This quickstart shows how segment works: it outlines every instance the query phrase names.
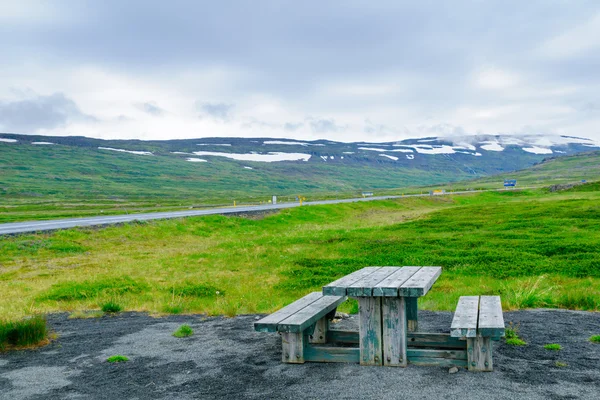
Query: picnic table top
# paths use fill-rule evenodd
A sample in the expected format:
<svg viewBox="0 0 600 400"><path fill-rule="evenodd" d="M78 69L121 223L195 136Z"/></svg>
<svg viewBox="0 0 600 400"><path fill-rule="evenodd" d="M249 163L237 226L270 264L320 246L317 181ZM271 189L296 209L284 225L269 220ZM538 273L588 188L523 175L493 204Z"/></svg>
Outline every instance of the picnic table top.
<svg viewBox="0 0 600 400"><path fill-rule="evenodd" d="M418 267L414 266L394 267L386 266L384 267L366 267L354 272L335 281L323 287L323 294L327 295L361 297L417 297L424 296L429 290L440 275L442 271L441 267Z"/></svg>

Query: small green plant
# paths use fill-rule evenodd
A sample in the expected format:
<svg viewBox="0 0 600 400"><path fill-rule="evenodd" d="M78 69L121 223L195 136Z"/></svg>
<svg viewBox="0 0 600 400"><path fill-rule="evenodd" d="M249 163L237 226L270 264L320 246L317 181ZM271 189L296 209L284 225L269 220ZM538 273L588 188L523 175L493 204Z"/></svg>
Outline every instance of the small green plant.
<svg viewBox="0 0 600 400"><path fill-rule="evenodd" d="M189 325L185 324L181 326L173 333L173 336L179 338L188 337L192 335L193 334L193 330L192 329Z"/></svg>
<svg viewBox="0 0 600 400"><path fill-rule="evenodd" d="M107 362L112 363L126 362L129 361L128 357L121 355L115 355L107 358Z"/></svg>
<svg viewBox="0 0 600 400"><path fill-rule="evenodd" d="M8 347L21 347L38 345L48 339L48 331L46 323L46 319L42 316L35 316L30 318L26 318L18 321L8 321L0 322L0 350L4 350Z"/></svg>
<svg viewBox="0 0 600 400"><path fill-rule="evenodd" d="M565 362L560 361L556 361L555 364L555 366L561 368L566 367L569 365Z"/></svg>
<svg viewBox="0 0 600 400"><path fill-rule="evenodd" d="M505 337L507 340L510 339L518 338L518 332L520 328L520 324L514 324L513 322L509 322L508 324L508 328L505 329Z"/></svg>
<svg viewBox="0 0 600 400"><path fill-rule="evenodd" d="M594 335L590 337L589 340L594 343L600 343L600 335Z"/></svg>
<svg viewBox="0 0 600 400"><path fill-rule="evenodd" d="M101 310L106 313L117 313L123 310L122 306L119 304L113 301L109 301L107 302L102 304L101 306Z"/></svg>
<svg viewBox="0 0 600 400"><path fill-rule="evenodd" d="M561 350L562 348L560 344L548 344L544 345L544 347L546 350L557 351Z"/></svg>
<svg viewBox="0 0 600 400"><path fill-rule="evenodd" d="M527 343L521 339L519 338L509 338L511 339L506 339L506 344L514 346L525 346Z"/></svg>
<svg viewBox="0 0 600 400"><path fill-rule="evenodd" d="M83 319L100 318L104 315L104 311L94 310L92 311L75 311L70 314L68 318L71 319Z"/></svg>

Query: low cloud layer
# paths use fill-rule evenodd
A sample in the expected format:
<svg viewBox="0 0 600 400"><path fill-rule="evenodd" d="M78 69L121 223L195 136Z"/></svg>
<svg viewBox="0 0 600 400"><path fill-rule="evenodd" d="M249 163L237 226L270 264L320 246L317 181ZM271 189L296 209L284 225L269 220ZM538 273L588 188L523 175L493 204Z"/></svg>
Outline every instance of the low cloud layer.
<svg viewBox="0 0 600 400"><path fill-rule="evenodd" d="M166 139L210 136L281 137L351 141L384 141L423 136L518 133L548 133L600 138L600 2L588 0L567 2L561 0L420 2L388 0L375 1L216 2L133 0L80 1L76 2L21 0L0 5L0 127L3 131L112 138Z"/></svg>

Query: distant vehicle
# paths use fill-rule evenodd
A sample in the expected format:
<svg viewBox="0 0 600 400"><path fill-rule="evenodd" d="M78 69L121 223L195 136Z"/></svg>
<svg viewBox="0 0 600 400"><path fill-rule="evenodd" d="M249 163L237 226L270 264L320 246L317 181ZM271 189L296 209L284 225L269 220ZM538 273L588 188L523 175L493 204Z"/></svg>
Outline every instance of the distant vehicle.
<svg viewBox="0 0 600 400"><path fill-rule="evenodd" d="M580 183L584 183L588 182L584 179L580 181L582 182Z"/></svg>
<svg viewBox="0 0 600 400"><path fill-rule="evenodd" d="M362 196L365 197L369 197L373 196L373 192L362 192Z"/></svg>
<svg viewBox="0 0 600 400"><path fill-rule="evenodd" d="M504 187L515 187L517 183L517 180L515 179L505 179L504 182Z"/></svg>
<svg viewBox="0 0 600 400"><path fill-rule="evenodd" d="M436 195L442 195L446 193L447 192L443 189L438 189L436 190L430 191L429 193L431 196Z"/></svg>

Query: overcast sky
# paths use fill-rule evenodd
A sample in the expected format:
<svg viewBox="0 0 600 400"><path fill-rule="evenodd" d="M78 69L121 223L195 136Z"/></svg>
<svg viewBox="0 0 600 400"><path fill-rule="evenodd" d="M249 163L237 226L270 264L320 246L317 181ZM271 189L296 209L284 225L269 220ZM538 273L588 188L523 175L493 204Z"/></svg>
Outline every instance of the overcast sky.
<svg viewBox="0 0 600 400"><path fill-rule="evenodd" d="M229 0L195 1L106 1L0 0L0 132L116 138L160 139L223 136L252 137L280 137L350 141L388 141L412 137L472 134L563 134L600 139L600 1L557 0L479 1L297 1Z"/></svg>

